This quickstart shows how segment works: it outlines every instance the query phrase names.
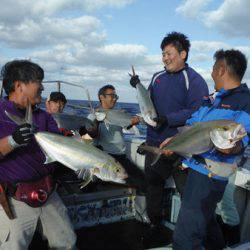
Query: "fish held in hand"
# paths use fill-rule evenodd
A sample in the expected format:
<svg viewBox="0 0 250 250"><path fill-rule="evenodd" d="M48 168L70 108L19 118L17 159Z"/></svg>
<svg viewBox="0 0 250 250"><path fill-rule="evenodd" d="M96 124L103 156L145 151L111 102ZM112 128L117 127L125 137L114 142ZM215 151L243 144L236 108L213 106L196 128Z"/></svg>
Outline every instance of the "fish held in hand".
<svg viewBox="0 0 250 250"><path fill-rule="evenodd" d="M157 118L157 114L155 108L151 99L149 91L139 82L135 85L137 92L137 97L140 109L140 111L144 121L149 125L156 128L157 124L154 120L154 118ZM133 75L135 75L134 69L133 65L132 67Z"/></svg>
<svg viewBox="0 0 250 250"><path fill-rule="evenodd" d="M180 132L175 136L164 146L161 149L159 148L148 146L141 146L141 149L159 155L154 163L158 160L161 154L163 154L164 150L169 150L175 152L175 153L187 158L192 157L192 155L198 155L202 153L207 152L215 146L220 148L220 144L216 141L218 137L223 138L222 144L225 141L230 141L235 142L241 140L246 134L245 130L240 124L230 120L217 120L213 121L199 122L191 126L186 126L181 128ZM216 136L211 140L211 134ZM213 143L215 140L216 144Z"/></svg>
<svg viewBox="0 0 250 250"><path fill-rule="evenodd" d="M36 131L34 134L35 138L41 149L45 155L46 159L45 164L57 161L61 163L72 170L77 171L84 169L89 173L84 176L87 176L88 178L87 182L91 181L93 176L97 177L104 181L114 182L123 184L126 183L126 179L128 176L125 170L119 162L109 155L90 144L76 139L71 137L66 137L58 134L47 132L40 132ZM11 114L5 110L6 115L14 122L20 125L28 122L30 125L32 122L32 111L30 103L26 110L26 114L24 118L19 117Z"/></svg>

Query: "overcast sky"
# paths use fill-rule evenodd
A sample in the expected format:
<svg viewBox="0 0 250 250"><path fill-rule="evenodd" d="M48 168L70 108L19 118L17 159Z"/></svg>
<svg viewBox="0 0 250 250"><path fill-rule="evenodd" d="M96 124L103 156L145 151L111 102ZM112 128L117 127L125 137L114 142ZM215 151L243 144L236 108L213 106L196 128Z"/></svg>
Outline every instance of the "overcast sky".
<svg viewBox="0 0 250 250"><path fill-rule="evenodd" d="M129 74L132 64L145 85L149 84L152 74L163 69L160 46L161 41L166 34L173 31L183 32L188 36L191 42L191 49L188 63L204 77L212 92L213 86L210 74L213 63L213 55L216 50L234 48L242 50L250 58L250 0L186 0L182 1L172 0L41 0L37 1L31 0L0 0L0 66L8 61L16 58L21 59L26 58L40 64L45 69L45 80L62 80L82 85L88 88L92 99L96 101L98 89L103 85L109 83L115 86L122 102L136 102L135 91L129 84ZM70 87L61 88L69 99L87 99L82 89ZM43 95L47 96L50 91L57 88L46 84ZM250 83L250 70L248 69L244 81Z"/></svg>

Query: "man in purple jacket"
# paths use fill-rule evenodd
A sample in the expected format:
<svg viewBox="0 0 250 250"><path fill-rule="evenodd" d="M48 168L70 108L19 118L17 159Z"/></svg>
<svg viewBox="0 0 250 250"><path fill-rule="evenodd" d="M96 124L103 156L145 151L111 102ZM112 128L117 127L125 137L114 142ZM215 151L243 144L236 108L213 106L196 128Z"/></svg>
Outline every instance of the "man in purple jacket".
<svg viewBox="0 0 250 250"><path fill-rule="evenodd" d="M171 32L162 41L161 45L162 53L162 60L166 69L154 74L149 87L150 94L159 118L154 119L157 123L156 129L147 125L147 131L146 144L158 147L166 138L174 136L177 132L177 127L183 126L192 113L200 107L204 96L208 96L208 88L206 83L200 75L186 63L190 46L188 38L183 34L176 32ZM148 189L146 195L147 207L147 212L152 224L153 231L160 228L162 217L162 213L163 193L165 181L172 173L178 190L181 194L182 193L186 175L185 171L180 170L178 166L178 160L176 154L168 158L162 158L153 166L151 166L154 156L147 152L145 164L145 171ZM133 76L129 82L134 88L139 81L138 76Z"/></svg>
<svg viewBox="0 0 250 250"><path fill-rule="evenodd" d="M0 182L1 186L5 191L14 219L7 216L5 203L0 204L0 249L27 249L31 241L38 222L42 225L43 234L48 240L50 247L54 249L75 249L76 237L67 213L67 209L63 204L56 191L54 182L51 176L55 167L53 164L44 165L45 160L45 156L34 139L33 132L30 124L17 125L7 117L5 110L9 113L23 118L28 104L31 103L33 110L33 121L38 131L47 131L55 133L59 133L56 123L51 115L35 106L41 102L41 93L43 90L42 82L44 75L43 69L38 65L27 60L16 60L8 63L3 67L1 73L3 80L3 86L7 96L5 99L0 100Z"/></svg>

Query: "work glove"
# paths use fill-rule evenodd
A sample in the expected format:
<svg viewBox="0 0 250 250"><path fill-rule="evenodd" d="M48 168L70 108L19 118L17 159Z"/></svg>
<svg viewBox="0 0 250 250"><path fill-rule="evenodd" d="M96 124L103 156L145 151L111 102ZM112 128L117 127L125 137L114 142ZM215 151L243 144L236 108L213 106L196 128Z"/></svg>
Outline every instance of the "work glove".
<svg viewBox="0 0 250 250"><path fill-rule="evenodd" d="M162 128L163 125L166 126L168 125L168 122L167 117L163 116L160 116L153 119L157 124L156 127L153 128L156 130L160 130L158 129Z"/></svg>
<svg viewBox="0 0 250 250"><path fill-rule="evenodd" d="M140 84L140 80L138 75L133 75L135 76L131 76L130 83L131 86L135 88L136 88L136 86L139 82Z"/></svg>
<svg viewBox="0 0 250 250"><path fill-rule="evenodd" d="M88 132L85 126L81 126L79 129L79 134L82 136L88 133Z"/></svg>
<svg viewBox="0 0 250 250"><path fill-rule="evenodd" d="M26 146L31 140L33 135L33 131L30 124L26 123L25 124L19 125L13 133L9 138L9 142L12 147L15 148L21 146Z"/></svg>
<svg viewBox="0 0 250 250"><path fill-rule="evenodd" d="M146 144L146 142L142 142L144 143L141 143L138 147L136 152L141 155L145 155L146 153L146 151L142 148L141 147L141 146L145 146Z"/></svg>

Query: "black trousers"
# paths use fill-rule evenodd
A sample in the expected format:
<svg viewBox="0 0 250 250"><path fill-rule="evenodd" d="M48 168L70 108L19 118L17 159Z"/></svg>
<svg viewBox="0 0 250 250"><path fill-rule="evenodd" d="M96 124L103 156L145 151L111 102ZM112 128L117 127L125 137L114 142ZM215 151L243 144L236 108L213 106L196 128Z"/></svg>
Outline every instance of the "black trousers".
<svg viewBox="0 0 250 250"><path fill-rule="evenodd" d="M119 155L109 154L113 157L123 166L126 171L128 175L128 177L126 181L127 184L134 186L137 190L138 191L144 193L146 188L145 175L143 171L134 164L127 158L125 154L123 155Z"/></svg>
<svg viewBox="0 0 250 250"><path fill-rule="evenodd" d="M182 195L187 176L187 170L183 170L178 166L181 164L180 157L176 155L174 155L167 157L162 156L159 160L155 165L151 166L151 164L156 156L150 153L146 153L145 165L145 169L146 185L147 185L146 192L146 205L147 213L150 219L152 224L156 225L160 224L162 220L163 198L163 194L165 182L168 177L172 175L174 179L178 192Z"/></svg>

